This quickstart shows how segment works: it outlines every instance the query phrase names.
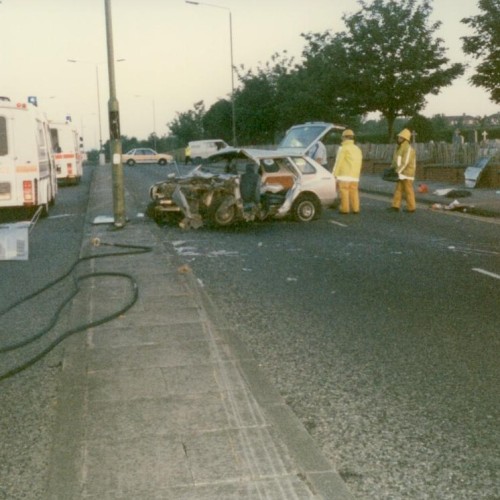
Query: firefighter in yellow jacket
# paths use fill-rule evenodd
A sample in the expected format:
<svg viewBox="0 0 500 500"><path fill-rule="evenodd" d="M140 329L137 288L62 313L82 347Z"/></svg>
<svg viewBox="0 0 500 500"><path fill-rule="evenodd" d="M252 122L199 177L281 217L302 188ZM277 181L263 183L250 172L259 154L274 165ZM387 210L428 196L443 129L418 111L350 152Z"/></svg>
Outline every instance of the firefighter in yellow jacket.
<svg viewBox="0 0 500 500"><path fill-rule="evenodd" d="M388 210L400 212L403 195L406 201L406 207L405 211L412 213L416 211L416 204L413 183L415 178L416 168L416 154L415 149L410 145L411 133L409 129L404 129L397 135L397 140L398 146L393 155L392 166L396 171L399 177L396 186L392 201L392 205Z"/></svg>
<svg viewBox="0 0 500 500"><path fill-rule="evenodd" d="M333 174L337 182L340 195L340 205L339 212L342 214L347 214L351 212L357 215L360 211L359 186L359 182L362 165L362 153L360 148L354 144L354 131L347 129L342 132L342 142L337 154L335 164L333 168Z"/></svg>

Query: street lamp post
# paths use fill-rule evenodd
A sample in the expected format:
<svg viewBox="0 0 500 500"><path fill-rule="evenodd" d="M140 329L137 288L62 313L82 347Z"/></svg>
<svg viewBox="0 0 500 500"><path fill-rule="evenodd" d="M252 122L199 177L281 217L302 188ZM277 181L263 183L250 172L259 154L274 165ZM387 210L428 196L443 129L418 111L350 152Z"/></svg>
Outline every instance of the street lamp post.
<svg viewBox="0 0 500 500"><path fill-rule="evenodd" d="M231 95L232 117L232 130L233 146L237 146L236 131L236 119L235 106L234 83L234 73L233 50L233 45L232 22L232 15L231 10L227 7L214 4L201 2L190 0L185 0L186 4L194 5L198 6L199 5L212 7L227 10L229 14L229 24L230 46L231 79Z"/></svg>
<svg viewBox="0 0 500 500"><path fill-rule="evenodd" d="M108 103L110 142L112 170L113 198L114 227L118 228L122 228L126 225L124 175L122 159L122 149L120 128L119 105L116 92L116 85L114 65L114 56L111 9L111 0L105 0L105 11L108 64L109 86L110 97Z"/></svg>

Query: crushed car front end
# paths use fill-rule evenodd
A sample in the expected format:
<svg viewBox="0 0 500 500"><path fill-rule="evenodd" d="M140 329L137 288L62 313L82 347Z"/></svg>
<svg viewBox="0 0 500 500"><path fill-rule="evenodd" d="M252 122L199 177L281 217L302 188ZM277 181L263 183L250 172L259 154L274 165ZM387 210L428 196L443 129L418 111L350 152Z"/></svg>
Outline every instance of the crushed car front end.
<svg viewBox="0 0 500 500"><path fill-rule="evenodd" d="M179 177L173 176L164 181L154 184L150 189L150 196L153 202L149 210L152 217L158 222L177 222L183 229L197 228L205 224L220 226L227 226L238 220L254 220L256 212L252 210L247 210L241 199L239 186L240 180L238 175L232 174L217 174L204 172L199 168L187 175Z"/></svg>

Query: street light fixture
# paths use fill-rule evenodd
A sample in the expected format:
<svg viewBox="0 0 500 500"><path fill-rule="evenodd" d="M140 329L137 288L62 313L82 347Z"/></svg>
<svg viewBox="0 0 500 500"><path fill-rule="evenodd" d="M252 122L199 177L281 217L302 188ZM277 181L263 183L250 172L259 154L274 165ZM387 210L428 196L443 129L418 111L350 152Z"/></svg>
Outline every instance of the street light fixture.
<svg viewBox="0 0 500 500"><path fill-rule="evenodd" d="M212 7L227 10L229 14L229 23L230 45L230 52L231 74L231 94L232 116L232 128L233 146L237 146L236 131L236 121L235 106L234 83L234 74L233 51L233 45L232 22L232 17L231 10L227 7L219 5L208 3L201 2L190 0L184 0L188 4L198 6L198 5Z"/></svg>

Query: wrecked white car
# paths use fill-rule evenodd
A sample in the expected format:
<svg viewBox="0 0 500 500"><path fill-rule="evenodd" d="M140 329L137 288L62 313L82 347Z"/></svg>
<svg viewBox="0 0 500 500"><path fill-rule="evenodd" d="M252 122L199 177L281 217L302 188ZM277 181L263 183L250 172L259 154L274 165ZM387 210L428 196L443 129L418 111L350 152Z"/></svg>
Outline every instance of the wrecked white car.
<svg viewBox="0 0 500 500"><path fill-rule="evenodd" d="M291 216L300 222L308 222L320 217L323 209L335 204L337 197L335 181L331 173L307 155L307 151L328 132L344 128L336 125L320 122L316 122L292 127L276 150L228 147L213 155L185 175L172 174L166 180L154 184L150 189L151 204L147 212L158 222L176 222L183 228L197 228L203 225L226 226L239 221L250 221Z"/></svg>

